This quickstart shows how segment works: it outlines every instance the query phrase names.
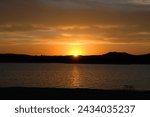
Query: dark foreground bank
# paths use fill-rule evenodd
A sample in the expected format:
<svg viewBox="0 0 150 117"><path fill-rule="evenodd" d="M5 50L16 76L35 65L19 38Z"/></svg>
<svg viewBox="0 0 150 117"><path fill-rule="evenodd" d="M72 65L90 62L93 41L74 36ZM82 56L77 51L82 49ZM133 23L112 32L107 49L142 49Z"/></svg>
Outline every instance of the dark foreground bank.
<svg viewBox="0 0 150 117"><path fill-rule="evenodd" d="M150 91L144 91L126 90L103 90L85 89L72 89L48 88L23 88L17 87L15 88L0 88L0 99L9 100L46 100L141 100L150 99Z"/></svg>

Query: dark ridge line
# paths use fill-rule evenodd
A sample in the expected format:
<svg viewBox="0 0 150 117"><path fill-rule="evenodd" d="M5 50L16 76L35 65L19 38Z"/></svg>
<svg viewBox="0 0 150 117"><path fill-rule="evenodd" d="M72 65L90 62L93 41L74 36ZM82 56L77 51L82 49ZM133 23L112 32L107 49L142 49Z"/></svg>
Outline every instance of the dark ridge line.
<svg viewBox="0 0 150 117"><path fill-rule="evenodd" d="M70 55L71 56L46 56L42 55L40 56L36 56L21 54L0 54L0 61L1 63L5 62L16 63L71 63L88 64L150 64L150 54L134 55L123 52L111 52L101 55L95 55L81 56L81 55L76 58Z"/></svg>

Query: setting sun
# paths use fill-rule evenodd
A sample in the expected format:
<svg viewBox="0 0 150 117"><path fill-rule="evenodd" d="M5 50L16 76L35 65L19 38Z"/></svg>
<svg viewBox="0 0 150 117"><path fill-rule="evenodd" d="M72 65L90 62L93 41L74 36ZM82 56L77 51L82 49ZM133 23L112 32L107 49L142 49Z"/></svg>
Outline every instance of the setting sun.
<svg viewBox="0 0 150 117"><path fill-rule="evenodd" d="M72 55L75 57L76 57L80 56L77 54Z"/></svg>
<svg viewBox="0 0 150 117"><path fill-rule="evenodd" d="M75 57L78 57L79 55L83 55L83 50L80 49L82 48L77 47L79 48L71 48L70 52L69 50L69 55L71 55Z"/></svg>

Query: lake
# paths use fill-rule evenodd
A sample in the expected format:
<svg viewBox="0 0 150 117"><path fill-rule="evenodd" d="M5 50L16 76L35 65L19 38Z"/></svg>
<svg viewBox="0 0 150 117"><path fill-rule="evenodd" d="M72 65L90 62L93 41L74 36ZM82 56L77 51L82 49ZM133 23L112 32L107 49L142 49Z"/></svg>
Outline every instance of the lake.
<svg viewBox="0 0 150 117"><path fill-rule="evenodd" d="M150 65L116 65L94 64L63 64L41 63L0 63L0 86L3 87L39 87L60 88L81 88L102 89L122 89L127 87L137 89L145 90L149 90L150 88Z"/></svg>

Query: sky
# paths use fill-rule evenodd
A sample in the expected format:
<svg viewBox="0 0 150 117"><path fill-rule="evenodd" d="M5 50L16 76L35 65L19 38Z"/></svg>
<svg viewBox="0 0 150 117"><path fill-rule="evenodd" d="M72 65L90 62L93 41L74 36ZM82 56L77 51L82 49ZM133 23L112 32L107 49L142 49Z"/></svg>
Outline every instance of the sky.
<svg viewBox="0 0 150 117"><path fill-rule="evenodd" d="M16 53L20 54L43 55L70 55L74 54L87 55L96 55L103 54L109 52L115 51L122 52L127 52L133 54L141 54L150 53L150 0L0 0L0 53Z"/></svg>

